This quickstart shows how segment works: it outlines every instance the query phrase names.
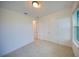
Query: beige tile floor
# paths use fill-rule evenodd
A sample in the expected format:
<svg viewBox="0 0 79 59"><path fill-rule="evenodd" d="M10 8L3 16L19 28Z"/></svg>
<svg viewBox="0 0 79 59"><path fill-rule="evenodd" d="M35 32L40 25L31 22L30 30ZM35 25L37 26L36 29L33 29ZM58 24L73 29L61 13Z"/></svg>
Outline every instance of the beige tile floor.
<svg viewBox="0 0 79 59"><path fill-rule="evenodd" d="M61 45L50 42L49 41L41 40L40 42L40 46L36 46L34 42L31 43L19 49L17 49L17 50L10 53L4 56L5 57L73 57L74 55L72 49L72 48Z"/></svg>

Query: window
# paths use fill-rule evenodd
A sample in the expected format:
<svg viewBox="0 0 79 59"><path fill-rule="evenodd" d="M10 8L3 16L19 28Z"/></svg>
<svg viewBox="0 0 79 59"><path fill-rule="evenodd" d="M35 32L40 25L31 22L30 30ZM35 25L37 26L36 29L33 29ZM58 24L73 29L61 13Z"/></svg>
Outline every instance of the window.
<svg viewBox="0 0 79 59"><path fill-rule="evenodd" d="M74 40L75 38L78 42L79 40L79 10L76 10L76 11L73 16L73 22L74 34Z"/></svg>
<svg viewBox="0 0 79 59"><path fill-rule="evenodd" d="M77 11L77 26L76 31L77 35L77 39L79 42L79 11Z"/></svg>

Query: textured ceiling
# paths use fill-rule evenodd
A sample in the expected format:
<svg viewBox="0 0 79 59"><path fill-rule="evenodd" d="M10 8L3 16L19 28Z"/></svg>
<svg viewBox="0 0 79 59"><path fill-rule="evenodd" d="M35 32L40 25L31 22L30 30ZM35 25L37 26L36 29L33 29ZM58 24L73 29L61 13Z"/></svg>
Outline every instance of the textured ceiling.
<svg viewBox="0 0 79 59"><path fill-rule="evenodd" d="M57 11L64 10L62 9L72 8L72 7L74 3L73 1L42 1L40 2L41 6L40 8L36 8L32 7L31 1L4 1L0 2L0 7L5 8L16 11L22 13L27 12L25 13L29 13L27 15L35 17L39 16L39 17L48 15L49 14L53 13Z"/></svg>

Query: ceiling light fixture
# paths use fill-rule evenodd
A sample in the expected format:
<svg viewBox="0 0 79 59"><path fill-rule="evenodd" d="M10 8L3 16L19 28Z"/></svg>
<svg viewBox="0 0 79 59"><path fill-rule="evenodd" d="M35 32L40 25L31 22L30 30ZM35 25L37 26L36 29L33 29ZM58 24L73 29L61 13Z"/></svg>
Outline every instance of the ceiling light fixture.
<svg viewBox="0 0 79 59"><path fill-rule="evenodd" d="M32 4L33 7L38 8L40 7L40 5L38 1L33 1Z"/></svg>

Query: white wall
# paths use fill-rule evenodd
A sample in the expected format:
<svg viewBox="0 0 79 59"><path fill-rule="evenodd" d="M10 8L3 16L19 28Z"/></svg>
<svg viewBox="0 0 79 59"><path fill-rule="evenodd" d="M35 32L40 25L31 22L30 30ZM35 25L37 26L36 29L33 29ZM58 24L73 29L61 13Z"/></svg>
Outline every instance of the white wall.
<svg viewBox="0 0 79 59"><path fill-rule="evenodd" d="M17 12L6 9L0 8L0 56L3 55L4 55L14 50L16 50L16 49L21 47L32 42L33 40L32 24L32 22L33 18L25 15L23 14L21 14Z"/></svg>
<svg viewBox="0 0 79 59"><path fill-rule="evenodd" d="M56 12L47 16L41 17L39 21L40 23L40 30L39 28L40 35L40 39L45 40L51 41L56 43L59 44L60 44L71 47L71 42L72 44L71 39L71 9L64 10L63 8L63 10Z"/></svg>

